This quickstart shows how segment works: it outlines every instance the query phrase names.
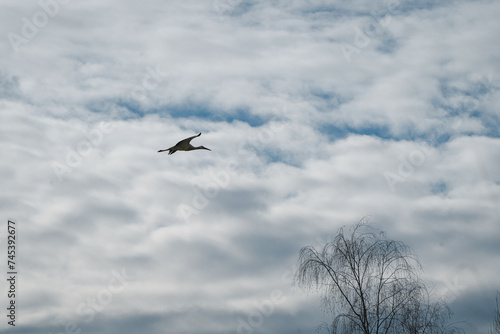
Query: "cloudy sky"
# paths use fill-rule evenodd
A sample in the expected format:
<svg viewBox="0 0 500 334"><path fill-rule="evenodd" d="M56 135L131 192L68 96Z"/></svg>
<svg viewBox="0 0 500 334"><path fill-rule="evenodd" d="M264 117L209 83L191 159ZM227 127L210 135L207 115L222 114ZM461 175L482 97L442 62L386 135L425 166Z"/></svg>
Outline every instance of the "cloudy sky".
<svg viewBox="0 0 500 334"><path fill-rule="evenodd" d="M318 296L293 287L291 279L301 246L319 246L340 228L369 216L372 225L414 248L424 268L422 276L438 297L446 297L457 321L468 320L467 333L484 333L491 323L500 270L500 115L498 105L500 94L500 1L361 0L245 1L241 0L179 1L82 1L56 0L26 1L3 0L0 12L0 66L1 230L2 258L6 259L7 219L16 221L18 287L16 328L6 324L7 284L2 282L0 333L284 333L313 333L317 325L329 319L321 310ZM191 142L213 150L169 154L157 152L201 131L202 135Z"/></svg>

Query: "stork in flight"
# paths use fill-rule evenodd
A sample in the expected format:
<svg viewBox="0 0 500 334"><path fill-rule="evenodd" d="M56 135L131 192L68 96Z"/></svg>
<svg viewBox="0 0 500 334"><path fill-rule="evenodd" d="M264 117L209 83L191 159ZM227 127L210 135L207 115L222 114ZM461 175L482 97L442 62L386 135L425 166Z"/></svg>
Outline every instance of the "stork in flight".
<svg viewBox="0 0 500 334"><path fill-rule="evenodd" d="M201 133L198 133L200 134L185 139L178 142L176 145L164 150L159 150L158 152L170 151L168 152L169 156L177 151L189 151L193 150L202 149L211 151L211 150L203 146L193 147L190 143L191 140L201 135Z"/></svg>

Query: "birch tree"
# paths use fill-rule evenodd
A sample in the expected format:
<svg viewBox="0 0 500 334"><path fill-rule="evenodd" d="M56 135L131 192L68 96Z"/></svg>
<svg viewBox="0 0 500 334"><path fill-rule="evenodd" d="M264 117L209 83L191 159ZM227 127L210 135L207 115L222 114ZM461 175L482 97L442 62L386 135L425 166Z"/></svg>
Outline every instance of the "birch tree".
<svg viewBox="0 0 500 334"><path fill-rule="evenodd" d="M332 322L321 326L333 334L339 333L368 334L413 334L450 333L459 332L458 328L446 325L446 321L452 315L444 301L431 302L427 289L419 277L422 268L418 259L413 250L402 242L389 240L384 233L361 222L350 229L342 228L333 239L318 250L310 246L300 249L298 265L295 281L298 286L317 290L322 293L322 307L333 317Z"/></svg>

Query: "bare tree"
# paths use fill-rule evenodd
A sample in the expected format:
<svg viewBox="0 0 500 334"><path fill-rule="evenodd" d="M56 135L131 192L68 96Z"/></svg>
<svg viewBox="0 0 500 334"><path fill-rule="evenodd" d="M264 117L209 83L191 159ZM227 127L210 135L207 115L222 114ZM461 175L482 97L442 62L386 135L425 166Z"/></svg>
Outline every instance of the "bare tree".
<svg viewBox="0 0 500 334"><path fill-rule="evenodd" d="M425 286L422 286L420 293L415 295L416 298L407 304L404 308L401 319L401 327L405 330L402 332L411 334L418 333L447 333L451 334L464 332L462 328L455 325L458 323L448 323L448 320L451 319L452 313L447 304L442 298L432 302L430 294ZM461 321L462 325L468 323Z"/></svg>
<svg viewBox="0 0 500 334"><path fill-rule="evenodd" d="M497 291L496 302L496 307L494 315L494 322L490 331L491 334L500 334L500 304L499 306L500 300L499 301L500 295L500 293L498 292Z"/></svg>
<svg viewBox="0 0 500 334"><path fill-rule="evenodd" d="M373 229L362 221L353 227L350 234L343 227L331 242L326 243L322 249L318 251L313 247L305 247L300 250L298 267L295 280L299 286L316 289L323 292L323 305L326 311L332 313L334 319L330 325L322 324L332 334L341 333L384 334L453 333L457 328L447 328L444 324L450 313L444 302L430 303L428 292L418 275L422 268L412 249L401 242L389 240L383 232Z"/></svg>

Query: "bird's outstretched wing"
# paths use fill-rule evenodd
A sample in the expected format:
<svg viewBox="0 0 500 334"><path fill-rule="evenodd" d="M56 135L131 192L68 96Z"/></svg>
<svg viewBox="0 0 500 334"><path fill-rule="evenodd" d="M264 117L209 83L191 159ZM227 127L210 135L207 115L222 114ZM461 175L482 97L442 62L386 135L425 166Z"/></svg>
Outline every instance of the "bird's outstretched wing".
<svg viewBox="0 0 500 334"><path fill-rule="evenodd" d="M185 145L189 144L190 141L197 137L201 136L201 132L199 133L195 136L190 137L182 140L176 144L174 145L177 146L181 146L181 147Z"/></svg>
<svg viewBox="0 0 500 334"><path fill-rule="evenodd" d="M192 139L193 139L200 136L201 134L200 132L199 134L185 139L178 142L175 146L179 147L183 147L184 145L188 145Z"/></svg>

